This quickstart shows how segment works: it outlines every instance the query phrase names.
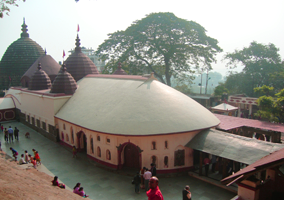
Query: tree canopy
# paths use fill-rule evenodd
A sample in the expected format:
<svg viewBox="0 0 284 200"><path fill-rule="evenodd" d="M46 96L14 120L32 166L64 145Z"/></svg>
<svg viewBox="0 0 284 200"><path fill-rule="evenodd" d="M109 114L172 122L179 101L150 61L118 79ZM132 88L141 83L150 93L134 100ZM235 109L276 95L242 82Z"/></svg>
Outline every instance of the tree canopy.
<svg viewBox="0 0 284 200"><path fill-rule="evenodd" d="M283 88L280 92L276 93L274 97L273 97L268 94L272 92L274 88L272 87L262 86L264 87L258 88L255 89L266 95L259 97L257 101L259 108L259 109L255 115L267 120L282 123L284 123L284 90Z"/></svg>
<svg viewBox="0 0 284 200"><path fill-rule="evenodd" d="M206 67L210 69L212 62L215 62L215 55L223 50L218 45L218 41L206 35L206 30L198 23L178 18L172 13L152 13L144 18L136 21L124 31L119 31L109 34L109 38L100 45L96 53L109 64L116 66L118 61L127 64L129 68L129 72L134 71L130 68L137 68L141 72L154 72L155 76L162 82L171 85L171 77L180 75L180 74L189 72L193 68Z"/></svg>
<svg viewBox="0 0 284 200"><path fill-rule="evenodd" d="M243 70L239 73L235 73L231 72L227 79L225 83L226 88L228 88L230 92L237 93L245 93L249 96L254 96L258 95L254 93L254 87L260 87L264 85L273 86L277 83L279 89L282 82L279 82L279 74L281 72L283 72L284 68L283 62L281 62L281 58L278 52L280 50L273 44L264 45L253 41L248 48L247 46L241 50L236 50L232 53L227 53L224 58L224 59L229 61L226 65L229 69L233 69L240 65L244 66ZM273 76L278 78L278 79L273 79Z"/></svg>
<svg viewBox="0 0 284 200"><path fill-rule="evenodd" d="M3 18L5 12L7 16L8 14L9 16L10 9L8 5L12 5L17 6L19 5L15 2L18 0L1 0L0 5L0 18ZM24 2L27 0L21 0Z"/></svg>

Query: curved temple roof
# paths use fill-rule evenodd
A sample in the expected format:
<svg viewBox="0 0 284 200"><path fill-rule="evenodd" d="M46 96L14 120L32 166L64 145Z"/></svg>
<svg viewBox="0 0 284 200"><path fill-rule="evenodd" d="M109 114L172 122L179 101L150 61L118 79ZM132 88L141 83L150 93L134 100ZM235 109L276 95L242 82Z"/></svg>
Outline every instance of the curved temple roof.
<svg viewBox="0 0 284 200"><path fill-rule="evenodd" d="M106 133L124 135L150 135L163 134L192 131L217 126L220 122L213 114L197 102L176 90L158 81L139 76L113 75L89 75L78 82L78 88L74 95L69 100L60 110L56 115L56 117L88 129Z"/></svg>

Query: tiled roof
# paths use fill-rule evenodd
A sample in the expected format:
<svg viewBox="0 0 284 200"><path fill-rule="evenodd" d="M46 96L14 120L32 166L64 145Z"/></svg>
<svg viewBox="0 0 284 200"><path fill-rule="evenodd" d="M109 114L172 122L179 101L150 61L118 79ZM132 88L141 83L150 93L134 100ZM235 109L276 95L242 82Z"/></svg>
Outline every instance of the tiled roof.
<svg viewBox="0 0 284 200"><path fill-rule="evenodd" d="M272 123L264 121L250 119L237 117L227 116L228 115L213 114L222 122L216 127L222 130L229 130L240 127L244 127L243 126L256 128L269 130L279 132L284 132L284 124L280 124Z"/></svg>

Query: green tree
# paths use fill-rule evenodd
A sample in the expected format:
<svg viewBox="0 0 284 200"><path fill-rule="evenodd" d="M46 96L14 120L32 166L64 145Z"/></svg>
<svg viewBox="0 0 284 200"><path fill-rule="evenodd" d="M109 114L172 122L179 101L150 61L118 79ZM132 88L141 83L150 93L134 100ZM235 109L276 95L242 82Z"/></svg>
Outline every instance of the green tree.
<svg viewBox="0 0 284 200"><path fill-rule="evenodd" d="M283 70L283 65L279 53L278 54L279 49L273 44L264 45L256 42L252 42L249 47L246 47L241 50L236 50L232 53L227 53L223 59L230 61L225 65L230 69L234 69L239 65L243 65L244 67L242 71L239 75L233 74L226 79L233 79L238 77L238 81L234 83L239 89L237 93L243 93L245 90L247 95L251 96L255 96L253 88L264 86L262 85L273 86L271 81L270 74L278 73Z"/></svg>
<svg viewBox="0 0 284 200"><path fill-rule="evenodd" d="M181 19L170 13L152 13L144 18L136 21L124 31L119 31L109 34L109 38L100 45L96 53L104 60L108 62L115 60L129 63L129 66L141 68L142 71L154 72L155 76L162 82L171 85L171 77L183 73L187 73L192 67L199 68L200 65L211 68L211 63L216 61L215 59L215 55L223 50L217 45L218 41L206 35L206 31L202 26L195 22Z"/></svg>
<svg viewBox="0 0 284 200"><path fill-rule="evenodd" d="M10 10L9 6L12 5L17 6L19 5L15 2L18 0L1 0L0 5L0 18L3 18L5 12L6 15L9 15ZM24 2L27 0L21 0Z"/></svg>
<svg viewBox="0 0 284 200"><path fill-rule="evenodd" d="M221 96L225 93L228 93L228 89L226 87L225 89L225 84L223 83L219 83L219 84L216 88L215 86L214 92L214 96Z"/></svg>
<svg viewBox="0 0 284 200"><path fill-rule="evenodd" d="M274 91L274 87L271 87L264 85L262 87L254 88L254 92L264 95L268 96Z"/></svg>
<svg viewBox="0 0 284 200"><path fill-rule="evenodd" d="M259 109L255 115L269 121L273 121L277 122L282 123L284 122L284 89L282 89L279 93L275 94L275 97L270 96L266 95L259 97L257 101L259 108ZM264 88L259 88L257 89L263 93L267 93L267 90L271 91L272 89L273 88L262 87Z"/></svg>

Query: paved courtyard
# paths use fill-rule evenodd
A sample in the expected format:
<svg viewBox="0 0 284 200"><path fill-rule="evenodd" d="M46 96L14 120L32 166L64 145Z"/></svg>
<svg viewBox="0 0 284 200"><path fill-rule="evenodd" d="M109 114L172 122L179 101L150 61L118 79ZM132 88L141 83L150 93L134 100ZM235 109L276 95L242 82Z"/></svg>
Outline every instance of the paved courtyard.
<svg viewBox="0 0 284 200"><path fill-rule="evenodd" d="M139 195L134 192L134 185L131 185L132 177L109 171L96 166L86 158L85 154L79 154L78 158L72 158L72 152L59 144L49 140L35 131L18 122L10 122L8 123L3 123L4 128L10 126L14 129L15 125L20 130L19 137L19 141L15 141L11 144L5 143L3 133L0 133L0 137L3 151L4 151L11 155L10 147L15 148L21 155L26 149L31 154L33 148L39 152L43 165L38 167L38 170L43 171L51 175L57 175L61 181L65 183L69 188L73 188L77 182L80 182L84 188L90 199L97 200L109 200L113 199L120 200L146 200L147 198L144 190L141 190ZM182 199L182 190L186 184L191 187L192 197L195 200L228 200L234 197L235 194L218 187L202 181L190 176L186 175L185 176L171 177L163 177L159 178L160 182L160 188L163 194L165 200L175 200ZM29 139L24 137L24 134L28 131L32 135Z"/></svg>

